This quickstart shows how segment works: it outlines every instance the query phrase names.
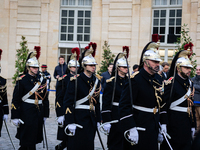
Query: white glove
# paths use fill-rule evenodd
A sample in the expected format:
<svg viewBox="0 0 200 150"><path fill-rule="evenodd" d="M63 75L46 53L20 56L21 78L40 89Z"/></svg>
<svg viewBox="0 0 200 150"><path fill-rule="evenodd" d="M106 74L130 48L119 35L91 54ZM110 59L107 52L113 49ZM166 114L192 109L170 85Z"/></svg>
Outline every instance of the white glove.
<svg viewBox="0 0 200 150"><path fill-rule="evenodd" d="M45 117L43 119L45 125L45 123L47 118Z"/></svg>
<svg viewBox="0 0 200 150"><path fill-rule="evenodd" d="M9 115L5 114L4 113L3 120L5 120L5 122L7 122L8 116Z"/></svg>
<svg viewBox="0 0 200 150"><path fill-rule="evenodd" d="M57 119L58 124L64 125L64 118L65 120L64 116L59 116Z"/></svg>
<svg viewBox="0 0 200 150"><path fill-rule="evenodd" d="M76 127L74 124L69 124L68 126L68 130L74 135L75 135Z"/></svg>
<svg viewBox="0 0 200 150"><path fill-rule="evenodd" d="M191 133L193 138L195 134L195 128L191 128Z"/></svg>
<svg viewBox="0 0 200 150"><path fill-rule="evenodd" d="M99 131L100 123L101 122L97 122L97 127Z"/></svg>
<svg viewBox="0 0 200 150"><path fill-rule="evenodd" d="M14 125L18 127L20 124L20 123L19 119L13 119L11 120Z"/></svg>
<svg viewBox="0 0 200 150"><path fill-rule="evenodd" d="M164 139L162 134L159 132L158 137L158 143L162 143Z"/></svg>
<svg viewBox="0 0 200 150"><path fill-rule="evenodd" d="M160 132L163 133L167 133L167 129L166 124L163 124L162 123Z"/></svg>
<svg viewBox="0 0 200 150"><path fill-rule="evenodd" d="M111 124L109 122L107 125L106 123L103 127L103 128L108 134L110 132Z"/></svg>
<svg viewBox="0 0 200 150"><path fill-rule="evenodd" d="M138 132L135 126L134 128L130 129L129 133L130 133L129 137L128 138L132 141L133 141L134 144L138 144L139 136Z"/></svg>

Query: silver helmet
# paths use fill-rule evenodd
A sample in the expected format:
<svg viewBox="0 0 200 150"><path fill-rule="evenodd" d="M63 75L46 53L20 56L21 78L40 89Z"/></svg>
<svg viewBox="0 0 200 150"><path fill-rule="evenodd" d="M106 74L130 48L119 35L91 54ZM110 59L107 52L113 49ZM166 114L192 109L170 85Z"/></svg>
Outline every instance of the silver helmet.
<svg viewBox="0 0 200 150"><path fill-rule="evenodd" d="M193 67L189 58L187 57L189 56L191 52L188 50L184 50L181 52L180 53L176 62L176 65L178 68L183 67L187 67L192 68Z"/></svg>
<svg viewBox="0 0 200 150"><path fill-rule="evenodd" d="M39 63L38 59L40 55L40 48L41 50L40 46L35 46L34 49L35 51L30 53L29 55L29 59L27 60L26 65L28 67L38 67L39 69Z"/></svg>
<svg viewBox="0 0 200 150"><path fill-rule="evenodd" d="M68 63L68 67L70 70L70 67L76 67L76 63L78 68L79 66L80 68L80 65L78 61L80 53L80 49L76 47L77 48L74 48L70 51L72 51L72 54Z"/></svg>

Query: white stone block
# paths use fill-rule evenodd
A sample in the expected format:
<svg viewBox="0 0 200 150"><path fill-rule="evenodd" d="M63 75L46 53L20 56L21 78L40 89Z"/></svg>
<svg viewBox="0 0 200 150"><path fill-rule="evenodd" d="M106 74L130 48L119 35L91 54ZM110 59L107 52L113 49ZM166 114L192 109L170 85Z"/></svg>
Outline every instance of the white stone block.
<svg viewBox="0 0 200 150"><path fill-rule="evenodd" d="M127 45L125 46L130 46L130 41L131 43L130 39L109 39L110 46L111 45L122 46L120 47Z"/></svg>
<svg viewBox="0 0 200 150"><path fill-rule="evenodd" d="M109 31L131 31L131 24L110 24L109 27Z"/></svg>
<svg viewBox="0 0 200 150"><path fill-rule="evenodd" d="M132 7L132 3L110 3L110 9L131 9Z"/></svg>
<svg viewBox="0 0 200 150"><path fill-rule="evenodd" d="M36 7L40 7L41 6L41 2L39 1L34 1L36 0L32 1L28 0L30 1L25 0L27 1L20 1L18 2L18 6L25 6Z"/></svg>
<svg viewBox="0 0 200 150"><path fill-rule="evenodd" d="M23 21L18 21L17 23L17 27L20 28L31 28L35 29L40 28L40 22L35 22L31 21L33 22Z"/></svg>
<svg viewBox="0 0 200 150"><path fill-rule="evenodd" d="M109 17L109 23L114 23L112 24L117 23L115 24L124 23L131 23L132 21L131 17Z"/></svg>
<svg viewBox="0 0 200 150"><path fill-rule="evenodd" d="M35 14L34 15L28 14L18 14L17 19L21 21L24 21L22 20L27 21L40 21L41 19L41 15Z"/></svg>
<svg viewBox="0 0 200 150"><path fill-rule="evenodd" d="M27 41L27 43L39 43L39 36L25 36ZM21 37L22 35L18 35L17 38L17 42L21 42ZM24 36L25 35L23 35L23 36Z"/></svg>
<svg viewBox="0 0 200 150"><path fill-rule="evenodd" d="M115 38L124 39L128 39L126 38L130 39L131 37L131 32L109 32L108 35L110 39Z"/></svg>
<svg viewBox="0 0 200 150"><path fill-rule="evenodd" d="M17 35L22 35L29 36L33 35L40 36L40 32L39 29L30 29L32 28L28 29L18 28L17 31Z"/></svg>
<svg viewBox="0 0 200 150"><path fill-rule="evenodd" d="M27 14L40 14L40 9L41 11L40 7L18 7L18 13Z"/></svg>
<svg viewBox="0 0 200 150"><path fill-rule="evenodd" d="M130 16L132 15L132 10L130 9L126 9L122 10L110 10L109 16L127 16L125 17Z"/></svg>

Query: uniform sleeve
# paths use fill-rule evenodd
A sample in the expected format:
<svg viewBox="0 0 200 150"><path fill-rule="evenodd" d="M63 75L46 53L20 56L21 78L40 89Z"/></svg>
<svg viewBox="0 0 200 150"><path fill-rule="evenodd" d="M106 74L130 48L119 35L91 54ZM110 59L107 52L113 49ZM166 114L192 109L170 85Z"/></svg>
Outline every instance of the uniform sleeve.
<svg viewBox="0 0 200 150"><path fill-rule="evenodd" d="M5 87L5 90L2 96L2 99L3 111L4 114L9 114L8 100L7 97L7 87Z"/></svg>
<svg viewBox="0 0 200 150"><path fill-rule="evenodd" d="M56 80L57 73L56 69L57 71L57 67L55 67L54 74L55 75L53 75Z"/></svg>
<svg viewBox="0 0 200 150"><path fill-rule="evenodd" d="M111 111L112 105L111 107L112 99L113 89L113 85L112 83L114 82L108 82L105 87L105 90L103 94L103 98L102 109L102 113L101 111L103 122L108 122L112 120L111 115Z"/></svg>
<svg viewBox="0 0 200 150"><path fill-rule="evenodd" d="M70 81L67 88L68 89L66 93L65 99L64 99L66 107L65 114L65 122L66 126L68 124L75 123L74 116L74 104L75 88L75 80L71 81Z"/></svg>
<svg viewBox="0 0 200 150"><path fill-rule="evenodd" d="M99 95L96 97L95 98L97 103L95 105L96 121L98 122L101 122L101 117L100 108ZM99 86L98 86L99 88L101 83L99 81Z"/></svg>
<svg viewBox="0 0 200 150"><path fill-rule="evenodd" d="M63 90L64 92L64 87L63 82L65 81L61 80L57 82L56 90L56 94L55 105L56 113L57 117L64 115L63 98L64 98L63 94L64 94Z"/></svg>
<svg viewBox="0 0 200 150"><path fill-rule="evenodd" d="M47 92L47 87L45 87L44 91L46 91L46 94L44 95L46 95L43 101L44 115L45 118L48 118L49 116L50 108L49 110L49 105L48 92L47 94L48 90Z"/></svg>
<svg viewBox="0 0 200 150"><path fill-rule="evenodd" d="M22 87L23 89L23 87L21 83L21 80L20 80L18 81L17 81L14 89L12 101L11 108L11 119L19 119L20 117L20 107L23 91Z"/></svg>
<svg viewBox="0 0 200 150"><path fill-rule="evenodd" d="M119 103L119 110L120 120L122 127L122 131L125 132L125 131L130 129L137 126L136 125L136 124L133 117L133 114L131 102L130 95L129 82L126 82L122 91L122 92ZM136 100L138 90L137 85L135 81L132 81L132 91L135 91L133 92L132 92L133 98L133 102L135 98ZM133 80L132 78L131 80Z"/></svg>

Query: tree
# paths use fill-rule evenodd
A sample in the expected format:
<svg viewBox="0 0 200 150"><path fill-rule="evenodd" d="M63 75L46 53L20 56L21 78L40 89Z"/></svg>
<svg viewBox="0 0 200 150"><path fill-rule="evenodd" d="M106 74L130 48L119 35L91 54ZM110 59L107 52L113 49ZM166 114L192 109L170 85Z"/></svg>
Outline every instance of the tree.
<svg viewBox="0 0 200 150"><path fill-rule="evenodd" d="M101 73L106 72L108 67L109 63L113 63L114 61L114 59L115 55L113 54L112 53L110 49L110 44L109 46L107 41L104 41L104 44L102 48L104 52L103 53L103 57L102 55L103 59L101 62L100 70L96 72L99 74L103 74Z"/></svg>
<svg viewBox="0 0 200 150"><path fill-rule="evenodd" d="M20 41L20 44L21 48L19 49L17 49L17 55L16 53L17 60L16 58L15 65L16 71L13 77L12 76L13 82L12 82L15 86L16 82L16 81L19 75L23 73L26 63L26 60L28 56L29 50L27 47L27 41L26 41L24 36L21 37L22 41L21 43Z"/></svg>
<svg viewBox="0 0 200 150"><path fill-rule="evenodd" d="M193 46L191 37L188 35L189 31L189 28L187 28L187 24L184 24L181 29L181 37L179 38L177 38L177 44L176 42L178 50L174 53L176 54L178 51L183 50L187 47L187 44L190 48L191 54L189 58L193 66L192 70L191 71L190 77L194 77L195 76L195 72L197 65L196 60L193 60L193 58L196 54L192 51L192 46Z"/></svg>

